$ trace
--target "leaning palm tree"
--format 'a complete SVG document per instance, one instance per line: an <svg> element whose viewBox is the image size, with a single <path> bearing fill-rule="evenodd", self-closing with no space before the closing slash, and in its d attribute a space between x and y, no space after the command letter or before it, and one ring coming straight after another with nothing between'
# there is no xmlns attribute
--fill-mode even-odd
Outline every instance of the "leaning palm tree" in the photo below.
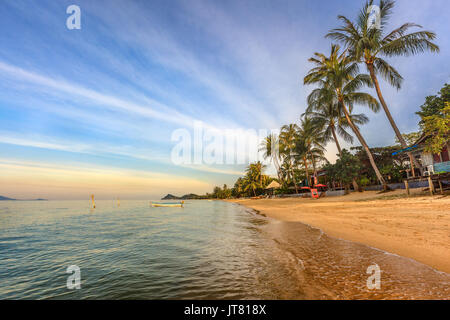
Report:
<svg viewBox="0 0 450 320"><path fill-rule="evenodd" d="M333 88L334 96L343 112L348 123L368 155L369 160L379 181L383 186L384 190L388 189L387 185L378 168L375 162L372 154L365 140L359 130L350 117L349 108L355 104L365 105L375 112L379 111L379 105L376 99L367 93L358 91L362 86L374 87L369 75L360 74L358 64L351 57L347 56L347 52L339 53L340 47L333 44L331 47L331 53L328 58L323 54L315 52L315 57L308 59L316 66L308 72L304 79L304 84L317 84L322 87L326 85Z"/></svg>
<svg viewBox="0 0 450 320"><path fill-rule="evenodd" d="M371 15L370 8L372 8L373 0L368 0L360 12L355 23L344 16L337 16L343 23L342 27L331 30L326 36L342 43L348 48L351 55L360 63L365 63L375 87L380 102L395 133L403 148L408 147L397 126L383 97L378 80L378 75L385 79L390 84L398 89L400 89L403 78L394 67L380 57L383 56L388 57L397 56L408 56L427 51L434 52L439 52L439 47L431 41L437 36L433 32L422 30L410 33L407 33L409 29L415 27L422 28L421 26L413 23L406 23L395 29L389 32L385 30L395 2L391 0L380 0L379 11L379 27L371 23L370 19ZM412 154L408 153L411 164L420 167Z"/></svg>
<svg viewBox="0 0 450 320"><path fill-rule="evenodd" d="M334 141L336 145L339 155L342 155L342 150L338 139L338 135L345 141L349 143L353 143L353 136L347 132L349 125L342 110L339 106L338 101L334 97L334 93L332 88L325 86L326 87L314 89L308 96L308 106L305 113L301 115L310 117L317 127L323 127L323 135L324 143ZM363 114L352 114L352 109L350 106L349 111L350 117L353 123L357 126L367 123L369 120L367 116Z"/></svg>
<svg viewBox="0 0 450 320"><path fill-rule="evenodd" d="M244 185L243 190L249 194L251 190L254 196L256 196L256 189L258 188L258 184L257 181L251 179L247 177L245 178L244 179Z"/></svg>
<svg viewBox="0 0 450 320"><path fill-rule="evenodd" d="M338 150L339 156L342 156L342 150L337 135L339 135L345 141L349 143L353 143L353 136L347 132L349 125L342 110L339 105L338 101L334 97L333 89L326 85L324 87L315 89L307 97L308 105L306 111L302 116L307 115L312 118L316 125L323 128L323 135L324 143L334 141ZM353 114L351 106L349 108L350 117L352 121L357 127L368 122L370 120L363 114ZM352 182L355 190L362 191L355 178Z"/></svg>
<svg viewBox="0 0 450 320"><path fill-rule="evenodd" d="M317 178L317 172L316 159L320 156L324 154L325 147L323 146L324 140L324 136L323 127L318 125L313 119L305 115L301 120L298 133L301 140L302 139L305 146L307 155L311 158L314 174Z"/></svg>
<svg viewBox="0 0 450 320"><path fill-rule="evenodd" d="M284 154L287 159L289 163L289 167L296 192L298 194L298 189L295 177L293 165L294 150L298 139L298 130L299 128L297 124L291 124L287 125L284 125L281 129L279 140L280 148L280 152Z"/></svg>
<svg viewBox="0 0 450 320"><path fill-rule="evenodd" d="M291 167L292 162L288 159L289 158L285 156L281 159L282 161L280 167L280 172L282 179L283 182L287 187L293 179L292 178L292 172L295 171Z"/></svg>
<svg viewBox="0 0 450 320"><path fill-rule="evenodd" d="M261 143L259 150L263 152L263 156L266 160L268 158L272 159L272 161L276 169L279 181L282 182L282 178L279 161L280 157L278 143L278 136L274 133L272 133L265 137Z"/></svg>
<svg viewBox="0 0 450 320"><path fill-rule="evenodd" d="M263 173L262 172L265 167L260 161L256 161L258 162L252 163L248 166L246 170L246 174L247 178L251 181L254 181L258 186L262 188L263 177Z"/></svg>
<svg viewBox="0 0 450 320"><path fill-rule="evenodd" d="M298 163L302 163L303 166L305 170L305 175L308 187L310 185L309 164L308 160L309 154L309 150L307 145L305 139L303 139L299 136L296 141L295 147L294 150L294 155L295 159Z"/></svg>

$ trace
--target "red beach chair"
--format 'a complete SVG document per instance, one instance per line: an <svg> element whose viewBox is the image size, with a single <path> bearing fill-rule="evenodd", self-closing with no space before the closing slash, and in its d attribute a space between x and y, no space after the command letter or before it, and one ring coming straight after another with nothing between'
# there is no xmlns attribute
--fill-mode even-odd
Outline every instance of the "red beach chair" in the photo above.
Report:
<svg viewBox="0 0 450 320"><path fill-rule="evenodd" d="M319 198L319 194L317 189L311 189L311 192L312 198L317 199Z"/></svg>

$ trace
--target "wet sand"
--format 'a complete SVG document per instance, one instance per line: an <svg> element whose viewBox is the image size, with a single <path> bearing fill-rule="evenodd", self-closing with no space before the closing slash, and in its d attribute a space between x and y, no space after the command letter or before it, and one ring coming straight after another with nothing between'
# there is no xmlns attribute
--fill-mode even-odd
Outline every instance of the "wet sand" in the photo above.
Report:
<svg viewBox="0 0 450 320"><path fill-rule="evenodd" d="M408 198L402 197L404 190L397 190L383 195L373 191L368 191L361 193L352 193L347 196L323 198L316 200L301 198L267 199L253 200L247 199L230 201L252 208L269 217L284 221L304 223L321 229L330 236L360 243L392 253L413 259L443 272L450 273L450 196L422 196L418 195Z"/></svg>

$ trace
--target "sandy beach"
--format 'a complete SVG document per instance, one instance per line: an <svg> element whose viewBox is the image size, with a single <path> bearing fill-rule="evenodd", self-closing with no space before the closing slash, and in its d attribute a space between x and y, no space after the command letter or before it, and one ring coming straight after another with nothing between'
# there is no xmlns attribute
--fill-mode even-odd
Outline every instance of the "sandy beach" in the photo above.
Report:
<svg viewBox="0 0 450 320"><path fill-rule="evenodd" d="M397 190L381 195L374 191L358 192L344 196L324 198L317 200L301 198L266 199L253 200L247 199L230 201L252 208L269 217L285 221L298 221L321 229L330 236L361 243L392 253L411 258L444 272L450 273L450 197L439 195L434 196L418 195L408 198L404 198L404 190Z"/></svg>

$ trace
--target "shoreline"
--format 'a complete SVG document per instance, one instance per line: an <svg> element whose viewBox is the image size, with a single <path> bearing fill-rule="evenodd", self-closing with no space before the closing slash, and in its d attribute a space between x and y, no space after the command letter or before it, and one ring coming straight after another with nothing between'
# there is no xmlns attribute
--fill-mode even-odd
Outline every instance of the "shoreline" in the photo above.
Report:
<svg viewBox="0 0 450 320"><path fill-rule="evenodd" d="M401 197L405 190L398 190L384 194L379 194L375 191L356 192L345 196L322 198L318 200L299 198L258 199L235 199L226 201L242 205L257 211L261 215L283 221L299 222L321 230L329 236L363 244L373 248L415 260L442 272L450 274L450 209L450 196L419 196L408 198Z"/></svg>

